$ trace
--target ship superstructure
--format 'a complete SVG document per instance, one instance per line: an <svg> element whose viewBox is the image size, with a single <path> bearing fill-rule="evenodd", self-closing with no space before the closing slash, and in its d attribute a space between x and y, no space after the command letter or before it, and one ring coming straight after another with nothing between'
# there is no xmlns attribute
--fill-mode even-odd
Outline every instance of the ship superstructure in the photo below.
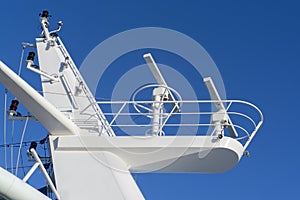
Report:
<svg viewBox="0 0 300 200"><path fill-rule="evenodd" d="M211 99L207 100L184 100L173 86L169 86L150 52L143 56L157 83L139 87L128 101L97 101L89 89L58 34L63 22L58 22L58 30L49 31L48 12L44 11L41 16L40 21L43 31L40 37L36 38L35 51L29 52L26 63L28 69L41 76L43 95L40 94L2 62L0 62L0 81L33 116L39 122L46 128L49 133L50 151L54 173L50 177L46 172L41 159L32 145L29 151L29 156L36 162L28 172L23 181L1 168L0 195L4 199L49 199L26 183L33 171L39 168L45 176L48 184L57 199L67 200L86 199L145 199L130 173L165 172L182 172L215 173L224 172L234 167L239 161L243 155L247 155L247 148L263 122L263 116L260 110L253 104L239 100L222 100L211 77L205 77L203 81L209 92ZM131 133L120 135L115 131L117 127L129 127L141 130L141 135L132 137ZM141 121L135 124L117 123L119 118L126 117L134 118L138 117L145 117L145 122ZM192 135L187 132L178 136L171 131L191 127L199 129L199 133ZM188 109L190 104L199 107L203 105L211 105L214 109L200 112ZM137 95L146 90L151 90L151 95L148 100L143 101L137 100ZM204 116L209 116L209 121L203 123L198 120L187 121L192 116ZM245 113L241 110L230 110L236 104L247 107L251 112ZM16 119L21 118L13 108L9 114ZM187 119L183 122L172 120L174 116ZM118 108L115 112L105 108L112 105ZM239 117L249 124L245 126L239 124ZM212 131L200 133L203 127Z"/></svg>

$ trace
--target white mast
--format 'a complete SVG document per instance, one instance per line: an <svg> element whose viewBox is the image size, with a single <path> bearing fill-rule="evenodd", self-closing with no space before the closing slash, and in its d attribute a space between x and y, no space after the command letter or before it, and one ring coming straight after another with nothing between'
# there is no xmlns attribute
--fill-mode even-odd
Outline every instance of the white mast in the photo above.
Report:
<svg viewBox="0 0 300 200"><path fill-rule="evenodd" d="M234 167L244 154L245 150L263 122L262 112L254 105L244 101L236 100L221 100L211 78L208 77L204 79L211 96L212 100L186 100L176 99L172 92L178 93L166 84L163 76L154 60L150 54L145 54L144 57L158 83L152 92L153 100L143 102L130 101L110 102L100 102L104 104L120 104L120 110L114 114L113 119L109 122L105 116L110 114L102 111L80 74L74 62L57 34L63 23L59 22L57 31L49 31L48 12L44 11L40 20L43 31L41 37L36 39L39 66L34 63L35 52L30 52L27 61L27 68L41 76L43 91L43 97L21 78L0 61L0 80L22 103L49 132L49 142L55 180L56 189L47 175L46 176L56 195L63 200L100 199L120 199L137 200L144 199L143 195L132 177L130 172L136 172L140 173L152 171L167 172L185 172L218 173L226 171ZM149 116L153 119L151 124L144 124L140 126L149 126L153 134L138 137L124 136L117 136L113 131L114 122L121 116L131 116L132 113L126 113L124 107L133 106L141 116ZM183 113L181 106L188 104L200 104L215 104L217 112L211 111L203 114L211 114L211 122L203 124L181 124L167 123L174 114L187 115L202 115L203 113L192 111ZM254 120L246 114L235 112L238 116L247 118L253 127L249 130L233 123L229 117L228 110L230 105L236 103L248 106L258 114L258 119ZM163 129L168 126L187 127L193 126L198 128L204 126L213 127L215 131L212 135L177 136L165 134L161 134ZM43 196L39 198L36 192L29 194L32 190L26 183L22 184L17 181L12 189L20 188L21 193L26 195L27 199L48 199ZM18 199L6 190L8 182L14 176L3 172L4 181L0 181L0 196L10 199ZM26 176L25 181L38 165L45 171L37 154L30 150L37 162ZM173 108L169 114L163 112L165 100L172 104ZM124 124L117 124L117 126L131 126L138 129L138 125ZM148 110L149 114L141 113L138 106ZM141 104L153 105L149 109ZM228 131L229 135L224 134L225 127ZM224 103L230 103L226 108ZM245 144L239 141L245 139ZM238 135L237 127L241 130ZM0 167L0 173L4 171Z"/></svg>

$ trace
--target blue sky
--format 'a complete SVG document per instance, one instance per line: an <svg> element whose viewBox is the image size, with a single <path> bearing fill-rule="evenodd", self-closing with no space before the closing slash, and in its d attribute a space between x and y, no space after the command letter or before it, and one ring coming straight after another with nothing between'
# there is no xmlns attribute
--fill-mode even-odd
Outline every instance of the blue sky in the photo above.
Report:
<svg viewBox="0 0 300 200"><path fill-rule="evenodd" d="M20 1L13 0L2 2L0 16L1 33L0 42L0 59L17 71L21 49L20 43L24 41L34 42L34 38L40 33L38 14L44 9L48 9L52 15L51 21L54 26L58 20L63 20L64 25L60 35L77 65L81 64L89 52L97 45L109 37L128 29L151 26L169 28L184 33L198 42L206 49L217 65L226 87L226 92L228 99L243 99L254 103L261 108L265 116L265 122L249 147L251 157L242 159L236 167L228 172L221 174L142 174L134 175L146 199L281 199L299 199L300 164L298 143L300 138L298 127L299 100L300 44L300 15L299 11L300 5L297 1L270 0L236 1L215 1L173 1L169 0L161 1L156 0L150 1L118 1L114 0L106 1L91 0L81 1L36 1L32 0ZM25 79L29 80L32 84L37 84L28 73L24 72ZM0 90L5 91L1 85Z"/></svg>

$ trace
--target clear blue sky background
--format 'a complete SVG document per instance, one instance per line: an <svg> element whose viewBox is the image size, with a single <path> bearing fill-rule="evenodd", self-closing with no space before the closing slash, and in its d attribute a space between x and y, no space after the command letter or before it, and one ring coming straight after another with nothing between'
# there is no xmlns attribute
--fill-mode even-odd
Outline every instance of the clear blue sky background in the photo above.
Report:
<svg viewBox="0 0 300 200"><path fill-rule="evenodd" d="M52 24L61 19L65 24L60 34L74 60L79 66L90 51L103 40L115 34L128 29L149 26L165 27L179 31L186 34L194 39L204 47L215 61L222 75L226 87L227 97L248 100L253 102L261 108L265 116L265 122L249 148L251 158L243 158L235 168L223 174L144 174L134 175L146 199L282 199L299 199L300 178L299 143L300 139L299 124L299 104L300 95L299 91L300 59L300 5L299 1L279 0L226 1L218 0L202 1L194 0L188 1L154 0L150 1L136 0L131 1L115 0L104 1L96 0L74 1L37 1L31 0L21 1L13 0L2 2L0 16L0 59L17 71L21 49L20 43L24 41L34 42L34 38L40 33L38 14L44 9L48 9L53 16L51 20Z"/></svg>

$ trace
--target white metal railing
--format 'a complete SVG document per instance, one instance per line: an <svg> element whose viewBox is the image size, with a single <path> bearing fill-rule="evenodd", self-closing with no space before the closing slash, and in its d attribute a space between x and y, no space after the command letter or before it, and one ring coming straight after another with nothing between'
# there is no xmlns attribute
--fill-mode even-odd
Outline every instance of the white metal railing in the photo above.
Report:
<svg viewBox="0 0 300 200"><path fill-rule="evenodd" d="M66 63L71 69L78 83L81 83L81 86L84 93L88 99L91 103L92 104L90 104L95 112L96 116L102 125L103 124L105 125L101 128L104 128L106 134L107 134L110 136L114 136L113 130L110 127L103 114L101 110L98 106L94 98L94 97L86 85L74 62L63 44L63 43L59 37L57 37L58 47L60 50L62 54L66 59L65 61ZM84 111L80 112L83 113Z"/></svg>
<svg viewBox="0 0 300 200"><path fill-rule="evenodd" d="M154 101L104 101L96 102L101 108L108 122L108 126L114 129L121 129L130 127L136 129L141 128L145 135L153 125L151 121L153 115L151 107L153 103L172 104L176 103L181 105L181 112L174 112L174 108L159 114L162 119L162 123L159 125L160 131L160 135L174 135L174 128L196 128L198 132L194 132L195 135L215 135L216 124L211 122L211 116L217 112L213 111L214 103L220 101L208 100L184 100L182 101L164 101L160 102ZM222 103L226 104L226 112L230 117L233 124L227 126L233 126L237 129L238 137L233 137L244 145L245 150L259 129L263 122L263 115L259 108L253 104L242 100L222 100ZM224 129L224 135L229 136ZM135 107L141 108L136 111ZM137 122L136 122L137 118L141 119ZM119 131L114 130L116 134ZM207 131L209 128L211 131ZM201 129L206 128L206 130ZM130 133L125 133L130 135Z"/></svg>

